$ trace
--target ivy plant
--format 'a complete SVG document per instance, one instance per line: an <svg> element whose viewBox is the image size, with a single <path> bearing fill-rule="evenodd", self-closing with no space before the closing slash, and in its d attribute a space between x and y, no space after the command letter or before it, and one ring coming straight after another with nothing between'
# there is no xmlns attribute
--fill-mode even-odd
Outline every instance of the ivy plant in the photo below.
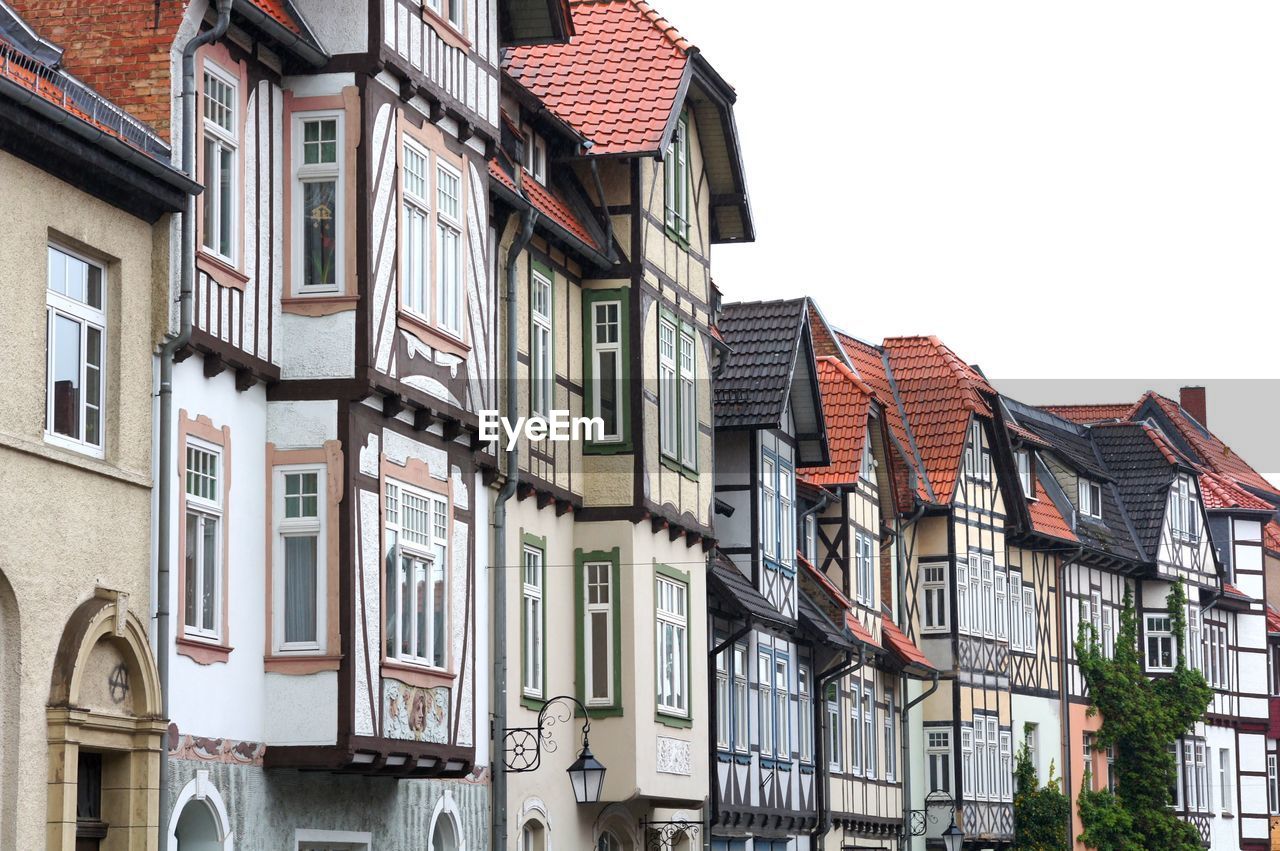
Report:
<svg viewBox="0 0 1280 851"><path fill-rule="evenodd" d="M1024 739L1018 751L1015 770L1014 819L1015 830L1014 849L1018 851L1059 851L1068 847L1070 808L1070 800L1063 791L1054 764L1050 763L1049 778L1043 786L1037 785L1036 771L1031 759L1029 744L1031 725L1025 725Z"/></svg>

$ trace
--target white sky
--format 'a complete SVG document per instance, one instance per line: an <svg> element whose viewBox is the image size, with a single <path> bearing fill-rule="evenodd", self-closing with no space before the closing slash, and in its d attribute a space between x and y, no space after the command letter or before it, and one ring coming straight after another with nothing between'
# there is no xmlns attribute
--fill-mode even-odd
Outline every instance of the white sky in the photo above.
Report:
<svg viewBox="0 0 1280 851"><path fill-rule="evenodd" d="M740 93L737 110L758 242L715 251L714 273L728 301L808 292L833 322L869 340L895 334L935 333L993 378L1020 378L1189 380L1280 377L1275 352L1280 301L1280 2L1106 0L966 2L868 0L768 3L737 0L651 0ZM1272 422L1280 410L1274 383L1263 412Z"/></svg>

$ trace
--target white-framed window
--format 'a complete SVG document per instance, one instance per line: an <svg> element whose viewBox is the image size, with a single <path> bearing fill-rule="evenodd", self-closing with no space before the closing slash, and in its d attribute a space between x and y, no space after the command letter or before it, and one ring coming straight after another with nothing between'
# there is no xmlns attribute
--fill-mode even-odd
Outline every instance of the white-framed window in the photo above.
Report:
<svg viewBox="0 0 1280 851"><path fill-rule="evenodd" d="M1218 807L1223 814L1230 814L1233 810L1232 755L1230 750L1222 747L1218 752L1218 781L1217 785L1218 791Z"/></svg>
<svg viewBox="0 0 1280 851"><path fill-rule="evenodd" d="M1025 646L1023 635L1023 621L1021 613L1022 601L1022 579L1019 573L1010 570L1009 577L1009 600L1011 608L1009 639L1011 650L1023 650Z"/></svg>
<svg viewBox="0 0 1280 851"><path fill-rule="evenodd" d="M203 166L202 181L205 188L202 194L203 232L202 243L204 248L233 266L237 239L238 168L237 159L240 126L238 84L236 77L207 61L202 71L202 124Z"/></svg>
<svg viewBox="0 0 1280 851"><path fill-rule="evenodd" d="M1182 754L1183 743L1179 740L1168 745L1168 750L1176 769L1176 778L1171 793L1171 798L1174 803L1175 810L1184 810L1184 790L1186 783Z"/></svg>
<svg viewBox="0 0 1280 851"><path fill-rule="evenodd" d="M687 118L683 115L679 120L674 137L669 145L664 158L665 186L665 206L666 226L680 239L688 239L690 230L689 209L690 182L688 172L689 150L689 132Z"/></svg>
<svg viewBox="0 0 1280 851"><path fill-rule="evenodd" d="M554 405L554 387L555 377L553 360L554 342L552 327L553 284L551 278L535 265L530 278L530 333L531 413L548 418Z"/></svg>
<svg viewBox="0 0 1280 851"><path fill-rule="evenodd" d="M851 771L854 775L861 776L863 772L862 760L863 756L862 731L862 701L860 685L856 681L852 681L850 687L850 699L851 707L850 711L851 749Z"/></svg>
<svg viewBox="0 0 1280 851"><path fill-rule="evenodd" d="M886 687L885 692L886 708L883 721L884 729L882 740L885 744L885 779L891 781L897 780L897 710L894 690Z"/></svg>
<svg viewBox="0 0 1280 851"><path fill-rule="evenodd" d="M812 686L810 679L810 667L800 663L797 667L798 720L797 727L798 749L801 762L811 763L813 756L813 744L812 727L813 723Z"/></svg>
<svg viewBox="0 0 1280 851"><path fill-rule="evenodd" d="M960 628L972 634L994 638L1007 636L1007 592L1005 584L1006 577L1003 569L997 574L993 556L980 553L968 553L967 564L958 567L958 581L964 580L968 590L962 590L959 596L961 603Z"/></svg>
<svg viewBox="0 0 1280 851"><path fill-rule="evenodd" d="M1038 724L1032 723L1027 723L1025 733L1025 742L1027 746L1029 759L1036 781L1038 783L1039 775L1038 748Z"/></svg>
<svg viewBox="0 0 1280 851"><path fill-rule="evenodd" d="M737 644L733 649L733 667L732 671L733 683L733 746L736 751L746 753L749 749L749 717L748 648L743 644Z"/></svg>
<svg viewBox="0 0 1280 851"><path fill-rule="evenodd" d="M623 433L622 411L623 399L622 300L601 300L590 303L592 338L591 356L592 374L592 405L590 416L600 418L603 423L603 433L597 442L621 442Z"/></svg>
<svg viewBox="0 0 1280 851"><path fill-rule="evenodd" d="M874 582L875 573L874 568L874 561L876 548L874 538L860 531L856 531L855 537L856 589L856 600L866 606L874 606L875 591Z"/></svg>
<svg viewBox="0 0 1280 851"><path fill-rule="evenodd" d="M826 753L826 757L830 770L837 772L841 771L843 766L842 750L841 715L839 708L839 697L838 686L834 683L830 683L827 688L825 696L825 716L826 720L824 732Z"/></svg>
<svg viewBox="0 0 1280 851"><path fill-rule="evenodd" d="M222 585L222 560L223 484L222 449L188 436L186 447L185 501L186 505L184 616L184 632L187 636L209 640L219 640L221 631Z"/></svg>
<svg viewBox="0 0 1280 851"><path fill-rule="evenodd" d="M772 655L763 648L758 651L757 664L759 743L759 751L762 756L772 756L775 730L773 692Z"/></svg>
<svg viewBox="0 0 1280 851"><path fill-rule="evenodd" d="M764 557L774 562L789 566L794 564L796 551L795 541L796 527L794 496L794 468L784 459L765 448L762 452L761 475L761 535Z"/></svg>
<svg viewBox="0 0 1280 851"><path fill-rule="evenodd" d="M818 526L816 513L806 513L803 517L801 534L802 536L801 547L805 557L814 565L818 564L817 548L818 538L817 530Z"/></svg>
<svg viewBox="0 0 1280 851"><path fill-rule="evenodd" d="M306 112L293 115L295 207L294 257L298 268L297 291L302 294L335 292L341 290L342 278L344 220L343 153L343 114L339 112Z"/></svg>
<svg viewBox="0 0 1280 851"><path fill-rule="evenodd" d="M423 0L424 7L429 9L437 16L447 21L455 29L461 32L463 28L463 14L464 4L463 0Z"/></svg>
<svg viewBox="0 0 1280 851"><path fill-rule="evenodd" d="M687 326L682 326L680 337L679 366L679 387L680 461L686 467L692 469L697 468L698 428L695 379L696 373L696 338Z"/></svg>
<svg viewBox="0 0 1280 851"><path fill-rule="evenodd" d="M45 438L50 443L101 457L104 446L105 359L107 342L106 319L106 276L102 266L64 248L48 245L47 250L47 360Z"/></svg>
<svg viewBox="0 0 1280 851"><path fill-rule="evenodd" d="M437 160L436 174L437 188L436 196L437 228L437 321L441 328L455 335L461 335L463 294L462 275L462 234L464 224L462 206L462 181L460 173L450 166Z"/></svg>
<svg viewBox="0 0 1280 851"><path fill-rule="evenodd" d="M324 491L327 475L325 467L309 466L290 466L275 468L275 568L273 572L273 594L276 609L272 618L274 651L282 653L323 650L327 623L326 554L326 502Z"/></svg>
<svg viewBox="0 0 1280 851"><path fill-rule="evenodd" d="M876 725L875 721L876 711L873 688L864 685L861 696L862 702L862 716L864 756L863 760L864 774L867 778L874 778L878 771Z"/></svg>
<svg viewBox="0 0 1280 851"><path fill-rule="evenodd" d="M659 321L659 338L658 342L659 370L660 430L660 446L663 454L677 459L679 454L678 437L679 418L678 413L678 389L676 361L677 329L675 322L663 316Z"/></svg>
<svg viewBox="0 0 1280 851"><path fill-rule="evenodd" d="M1183 742L1184 767L1187 789L1187 810L1192 811L1207 811L1212 809L1211 791L1208 758L1208 748L1204 740L1189 740Z"/></svg>
<svg viewBox="0 0 1280 851"><path fill-rule="evenodd" d="M1220 689L1229 688L1228 637L1226 627L1222 624L1205 622L1202 627L1204 635L1204 650L1203 671L1210 686Z"/></svg>
<svg viewBox="0 0 1280 851"><path fill-rule="evenodd" d="M1026 449L1021 449L1016 452L1017 471L1023 494L1026 499L1032 500L1036 499L1036 492L1033 479L1033 465L1030 451Z"/></svg>
<svg viewBox="0 0 1280 851"><path fill-rule="evenodd" d="M971 605L969 598L969 571L968 564L963 561L958 561L956 569L957 595L957 622L959 630L966 633L971 629L972 619Z"/></svg>
<svg viewBox="0 0 1280 851"><path fill-rule="evenodd" d="M1194 603L1190 603L1187 607L1187 662L1189 667L1196 670L1203 670L1205 656L1203 642L1207 643L1209 637L1202 632L1202 619L1199 607ZM1270 662L1270 653L1267 658Z"/></svg>
<svg viewBox="0 0 1280 851"><path fill-rule="evenodd" d="M948 630L947 575L947 565L943 563L925 563L921 564L922 579L921 586L923 598L922 603L922 624L924 632Z"/></svg>
<svg viewBox="0 0 1280 851"><path fill-rule="evenodd" d="M791 691L789 680L789 664L786 658L775 655L774 664L774 720L775 754L779 760L789 760L791 755L789 702Z"/></svg>
<svg viewBox="0 0 1280 851"><path fill-rule="evenodd" d="M656 578L656 611L658 678L657 701L659 711L682 716L689 715L688 692L688 586L683 582L661 575Z"/></svg>
<svg viewBox="0 0 1280 851"><path fill-rule="evenodd" d="M614 704L614 592L611 562L587 562L583 564L584 594L584 664L586 683L586 705L591 706L608 706Z"/></svg>
<svg viewBox="0 0 1280 851"><path fill-rule="evenodd" d="M388 579L385 595L387 602L387 656L399 661L444 670L447 664L448 610L448 569L449 505L446 498L401 482L388 481L386 485L387 507L384 531L390 551L388 559Z"/></svg>
<svg viewBox="0 0 1280 851"><path fill-rule="evenodd" d="M1199 507L1196 488L1187 475L1179 475L1170 489L1170 510L1172 531L1180 540L1195 541L1199 539L1200 531Z"/></svg>
<svg viewBox="0 0 1280 851"><path fill-rule="evenodd" d="M527 125L521 129L524 137L523 152L523 166L526 172L540 183L545 185L546 181L547 149L544 138Z"/></svg>
<svg viewBox="0 0 1280 851"><path fill-rule="evenodd" d="M1009 616L1007 581L1006 574L1002 571L993 571L995 594L994 607L995 627L995 638L1007 641Z"/></svg>
<svg viewBox="0 0 1280 851"><path fill-rule="evenodd" d="M927 728L925 734L926 744L928 791L936 790L951 793L951 767L952 755L950 730Z"/></svg>
<svg viewBox="0 0 1280 851"><path fill-rule="evenodd" d="M973 729L968 727L963 727L960 731L960 740L961 746L963 794L967 797L977 798L982 796L975 784Z"/></svg>
<svg viewBox="0 0 1280 851"><path fill-rule="evenodd" d="M430 290L431 212L430 193L430 156L426 150L406 137L402 149L403 241L403 283L401 297L401 307L418 316L428 320L431 301Z"/></svg>
<svg viewBox="0 0 1280 851"><path fill-rule="evenodd" d="M989 481L991 473L990 456L983 448L983 430L981 421L974 419L970 424L968 441L964 458L965 471L967 475L974 477L983 481Z"/></svg>
<svg viewBox="0 0 1280 851"><path fill-rule="evenodd" d="M730 676L729 669L730 653L722 651L715 656L715 691L717 708L716 719L716 742L719 750L728 750L731 744L732 722L732 707L730 689Z"/></svg>
<svg viewBox="0 0 1280 851"><path fill-rule="evenodd" d="M1078 488L1079 510L1082 515L1094 518L1100 518L1102 509L1101 484L1080 477L1078 481Z"/></svg>
<svg viewBox="0 0 1280 851"><path fill-rule="evenodd" d="M1021 590L1021 606L1023 647L1026 652L1033 652L1037 649L1038 637L1038 631L1036 615L1036 601L1034 589L1030 583L1024 583Z"/></svg>
<svg viewBox="0 0 1280 851"><path fill-rule="evenodd" d="M544 553L542 549L527 544L522 547L522 612L523 634L522 695L536 699L544 697L544 673L543 668L545 647L544 572Z"/></svg>
<svg viewBox="0 0 1280 851"><path fill-rule="evenodd" d="M1096 636L1101 640L1104 615L1101 592L1098 589L1090 592L1090 605L1089 610L1092 627Z"/></svg>
<svg viewBox="0 0 1280 851"><path fill-rule="evenodd" d="M1277 756L1273 754L1267 754L1267 786L1269 814L1274 815L1280 815L1280 772L1277 765Z"/></svg>
<svg viewBox="0 0 1280 851"><path fill-rule="evenodd" d="M1174 664L1174 641L1170 617L1166 614L1146 614L1145 619L1146 647L1146 662L1148 671L1171 671Z"/></svg>
<svg viewBox="0 0 1280 851"><path fill-rule="evenodd" d="M1002 800L1011 800L1013 793L1013 771L1012 738L1011 731L999 731L999 784L1000 796Z"/></svg>

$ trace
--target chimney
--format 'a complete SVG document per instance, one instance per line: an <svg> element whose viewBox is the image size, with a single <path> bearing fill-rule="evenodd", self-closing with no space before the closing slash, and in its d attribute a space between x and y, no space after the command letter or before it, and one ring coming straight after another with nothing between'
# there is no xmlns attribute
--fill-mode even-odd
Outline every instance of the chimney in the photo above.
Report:
<svg viewBox="0 0 1280 851"><path fill-rule="evenodd" d="M1180 396L1179 400L1181 407L1202 425L1207 427L1206 394L1204 386L1185 386L1180 389Z"/></svg>

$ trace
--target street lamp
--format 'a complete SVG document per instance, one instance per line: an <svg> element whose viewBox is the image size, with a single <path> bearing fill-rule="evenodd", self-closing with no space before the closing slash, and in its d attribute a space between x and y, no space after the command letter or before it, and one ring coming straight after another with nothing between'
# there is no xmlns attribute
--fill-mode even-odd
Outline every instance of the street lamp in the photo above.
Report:
<svg viewBox="0 0 1280 851"><path fill-rule="evenodd" d="M593 804L599 801L603 785L606 769L594 756L589 748L589 744L584 734L583 748L578 758L567 770L569 774L577 804Z"/></svg>
<svg viewBox="0 0 1280 851"><path fill-rule="evenodd" d="M947 851L960 851L964 838L963 832L956 826L953 813L950 825L941 835L942 840Z"/></svg>
<svg viewBox="0 0 1280 851"><path fill-rule="evenodd" d="M540 767L542 751L555 752L558 746L551 736L551 729L557 722L566 723L572 719L572 706L584 715L582 748L577 758L567 770L577 804L594 804L600 801L606 769L593 755L589 746L590 719L584 706L576 697L563 695L548 699L539 712L537 726L524 728L509 728L504 730L504 766L509 773L531 772ZM557 706L557 712L550 712L553 706Z"/></svg>

